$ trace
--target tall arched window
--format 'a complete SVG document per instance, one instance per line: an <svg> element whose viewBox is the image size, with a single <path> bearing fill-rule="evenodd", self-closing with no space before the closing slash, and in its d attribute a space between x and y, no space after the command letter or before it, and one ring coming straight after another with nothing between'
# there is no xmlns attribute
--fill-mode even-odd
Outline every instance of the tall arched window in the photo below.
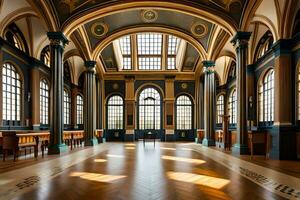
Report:
<svg viewBox="0 0 300 200"><path fill-rule="evenodd" d="M116 129L123 129L123 123L124 114L123 116L124 109L123 100L121 96L116 95L111 97L110 97L107 104L107 129L113 130Z"/></svg>
<svg viewBox="0 0 300 200"><path fill-rule="evenodd" d="M83 97L81 95L77 95L76 98L76 116L77 124L83 124Z"/></svg>
<svg viewBox="0 0 300 200"><path fill-rule="evenodd" d="M269 70L263 79L260 83L259 88L259 96L258 100L259 110L259 121L262 122L273 122L274 120L274 70L272 69L270 70Z"/></svg>
<svg viewBox="0 0 300 200"><path fill-rule="evenodd" d="M20 76L16 69L13 65L9 63L5 63L2 68L2 114L3 124L6 125L20 125L21 117L21 97L22 85L21 81Z"/></svg>
<svg viewBox="0 0 300 200"><path fill-rule="evenodd" d="M139 129L142 130L148 129L157 130L161 128L161 99L160 95L156 89L152 88L146 88L140 93L139 100Z"/></svg>
<svg viewBox="0 0 300 200"><path fill-rule="evenodd" d="M230 116L230 124L236 124L237 122L237 98L236 89L234 89L231 93L229 97L228 106L228 113Z"/></svg>
<svg viewBox="0 0 300 200"><path fill-rule="evenodd" d="M64 124L69 125L70 123L70 116L71 100L70 95L68 91L66 90L64 90Z"/></svg>
<svg viewBox="0 0 300 200"><path fill-rule="evenodd" d="M47 46L42 50L41 55L41 60L46 66L50 67L50 48L51 47Z"/></svg>
<svg viewBox="0 0 300 200"><path fill-rule="evenodd" d="M47 81L44 79L43 78L40 82L40 123L43 124L49 124L48 116L49 106L49 87Z"/></svg>
<svg viewBox="0 0 300 200"><path fill-rule="evenodd" d="M192 103L189 97L185 95L182 95L178 97L176 101L176 129L179 130L187 130L192 129Z"/></svg>
<svg viewBox="0 0 300 200"><path fill-rule="evenodd" d="M216 123L220 124L221 122L222 124L222 119L221 115L224 115L224 95L219 95L217 101L217 107L216 111L217 109Z"/></svg>

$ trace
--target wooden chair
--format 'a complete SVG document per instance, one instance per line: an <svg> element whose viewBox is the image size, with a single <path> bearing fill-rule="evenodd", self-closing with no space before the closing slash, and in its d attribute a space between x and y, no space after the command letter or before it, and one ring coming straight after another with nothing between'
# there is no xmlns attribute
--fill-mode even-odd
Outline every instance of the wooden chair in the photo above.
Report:
<svg viewBox="0 0 300 200"><path fill-rule="evenodd" d="M18 136L17 138L16 133L7 133L3 132L2 134L3 140L3 160L4 162L9 151L12 151L14 156L14 161L16 160L18 153L19 150L18 145Z"/></svg>

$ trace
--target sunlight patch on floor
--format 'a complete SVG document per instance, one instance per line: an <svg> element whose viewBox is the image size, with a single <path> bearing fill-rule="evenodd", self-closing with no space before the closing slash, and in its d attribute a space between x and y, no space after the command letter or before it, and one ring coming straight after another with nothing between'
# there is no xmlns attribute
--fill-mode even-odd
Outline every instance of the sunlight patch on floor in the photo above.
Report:
<svg viewBox="0 0 300 200"><path fill-rule="evenodd" d="M126 177L127 176L114 175L110 175L94 173L84 172L73 172L69 175L72 177L78 177L82 179L93 181L109 183L113 182Z"/></svg>
<svg viewBox="0 0 300 200"><path fill-rule="evenodd" d="M109 154L105 155L110 158L124 158L124 156L122 155Z"/></svg>
<svg viewBox="0 0 300 200"><path fill-rule="evenodd" d="M128 146L130 147L125 147L125 149L130 150L134 150L136 148L132 146Z"/></svg>
<svg viewBox="0 0 300 200"><path fill-rule="evenodd" d="M176 148L162 147L160 147L160 149L165 150L167 150L176 151Z"/></svg>
<svg viewBox="0 0 300 200"><path fill-rule="evenodd" d="M99 163L106 162L108 161L105 159L94 159L94 163L95 162Z"/></svg>
<svg viewBox="0 0 300 200"><path fill-rule="evenodd" d="M204 175L200 175L192 173L176 172L167 172L167 177L170 179L178 181L186 182L209 187L217 189L220 189L230 183L230 181L226 179L218 178Z"/></svg>
<svg viewBox="0 0 300 200"><path fill-rule="evenodd" d="M124 145L124 146L129 147L135 147L137 145L133 143L127 143L125 144Z"/></svg>
<svg viewBox="0 0 300 200"><path fill-rule="evenodd" d="M165 160L169 160L183 162L195 164L201 164L206 163L206 161L198 159L194 159L181 157L167 156L162 156L161 158Z"/></svg>

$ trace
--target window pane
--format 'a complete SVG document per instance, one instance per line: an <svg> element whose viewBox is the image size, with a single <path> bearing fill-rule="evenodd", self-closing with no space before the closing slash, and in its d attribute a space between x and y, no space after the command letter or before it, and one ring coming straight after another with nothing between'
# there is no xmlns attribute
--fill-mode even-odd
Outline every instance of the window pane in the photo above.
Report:
<svg viewBox="0 0 300 200"><path fill-rule="evenodd" d="M139 129L143 130L148 129L156 129L156 130L161 128L161 99L160 95L156 89L152 88L145 88L141 93L139 97Z"/></svg>
<svg viewBox="0 0 300 200"><path fill-rule="evenodd" d="M68 91L64 90L64 124L69 125L70 123L70 116L71 100L70 95Z"/></svg>
<svg viewBox="0 0 300 200"><path fill-rule="evenodd" d="M77 95L76 98L76 109L77 113L76 114L77 124L83 124L83 99L81 95Z"/></svg>
<svg viewBox="0 0 300 200"><path fill-rule="evenodd" d="M120 96L113 96L109 98L107 105L107 121L108 129L123 129L123 122L124 115L123 113L124 109L123 100Z"/></svg>
<svg viewBox="0 0 300 200"><path fill-rule="evenodd" d="M192 104L188 96L182 95L183 96L179 96L176 101L176 129L181 130L187 130L192 129Z"/></svg>
<svg viewBox="0 0 300 200"><path fill-rule="evenodd" d="M230 124L236 124L237 120L237 101L236 90L234 89L230 95L229 97L228 108L228 112L230 116Z"/></svg>
<svg viewBox="0 0 300 200"><path fill-rule="evenodd" d="M49 102L49 87L47 81L43 79L43 80L40 81L40 123L43 124L49 124L48 118Z"/></svg>
<svg viewBox="0 0 300 200"><path fill-rule="evenodd" d="M259 87L259 96L258 100L259 110L259 121L262 122L270 122L274 121L274 71L273 69L269 71L264 78Z"/></svg>
<svg viewBox="0 0 300 200"><path fill-rule="evenodd" d="M3 89L2 94L2 116L3 120L8 121L12 120L13 121L18 121L18 123L21 119L21 82L20 77L14 66L9 63L5 63L2 68L2 85Z"/></svg>
<svg viewBox="0 0 300 200"><path fill-rule="evenodd" d="M217 114L216 119L217 123L222 123L222 117L220 116L224 115L224 95L220 95L217 100Z"/></svg>

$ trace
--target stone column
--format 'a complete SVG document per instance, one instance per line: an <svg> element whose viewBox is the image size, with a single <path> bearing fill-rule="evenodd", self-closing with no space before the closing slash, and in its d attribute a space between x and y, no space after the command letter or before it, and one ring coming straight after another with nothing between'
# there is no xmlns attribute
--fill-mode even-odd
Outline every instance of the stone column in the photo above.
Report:
<svg viewBox="0 0 300 200"><path fill-rule="evenodd" d="M94 133L96 128L96 114L95 109L96 105L95 98L95 69L96 61L87 61L85 62L86 70L85 74L84 93L84 121L85 141L85 146L93 146L98 143Z"/></svg>
<svg viewBox="0 0 300 200"><path fill-rule="evenodd" d="M202 142L203 145L208 146L215 146L215 119L216 101L215 97L216 97L215 75L215 68L214 70L215 63L212 61L203 61L203 65L205 69L204 86L204 127L205 131L204 134L204 138Z"/></svg>
<svg viewBox="0 0 300 200"><path fill-rule="evenodd" d="M296 159L297 155L296 142L296 134L295 129L293 125L293 110L294 100L293 91L294 87L293 86L296 72L292 64L292 58L291 54L292 44L291 40L284 40L282 39L273 44L273 49L275 57L274 76L274 123L273 128L271 131L271 148L270 157L273 159Z"/></svg>
<svg viewBox="0 0 300 200"><path fill-rule="evenodd" d="M247 103L246 84L246 80L248 48L248 43L251 33L249 32L237 32L233 39L231 41L236 49L237 61L237 79L236 83L237 93L237 142L234 146L233 151L238 154L248 154L248 139L247 120L247 116L246 107Z"/></svg>
<svg viewBox="0 0 300 200"><path fill-rule="evenodd" d="M64 89L63 84L64 84L63 79L63 56L64 46L69 42L62 32L48 32L47 35L50 41L50 51L51 69L51 73L52 81L51 79L50 98L50 133L51 131L50 140L50 144L48 150L48 154L59 154L62 152L67 150L67 146L63 142L63 132L64 128L63 115L63 93Z"/></svg>

